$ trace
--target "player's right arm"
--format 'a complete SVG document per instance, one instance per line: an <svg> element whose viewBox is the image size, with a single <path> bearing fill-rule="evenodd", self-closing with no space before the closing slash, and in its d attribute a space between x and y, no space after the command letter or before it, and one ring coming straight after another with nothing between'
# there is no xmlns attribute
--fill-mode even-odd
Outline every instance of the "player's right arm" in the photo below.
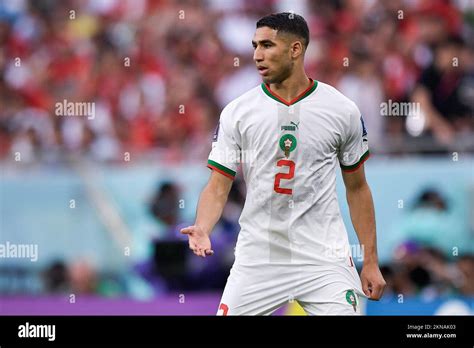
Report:
<svg viewBox="0 0 474 348"><path fill-rule="evenodd" d="M209 156L207 165L212 171L209 181L200 196L197 209L195 224L181 230L181 233L189 235L189 247L197 255L203 257L214 254L211 248L211 242L209 237L214 227L222 214L225 205L233 182L240 159L240 144L239 140L240 136L233 121L233 107L228 105L222 112L212 140L212 148Z"/></svg>
<svg viewBox="0 0 474 348"><path fill-rule="evenodd" d="M189 247L197 255L203 257L214 254L211 248L211 242L209 237L215 225L218 221L221 215L227 200L233 181L232 179L224 175L213 169L209 180L202 192L199 199L195 224L191 226L181 229L181 233L189 235Z"/></svg>

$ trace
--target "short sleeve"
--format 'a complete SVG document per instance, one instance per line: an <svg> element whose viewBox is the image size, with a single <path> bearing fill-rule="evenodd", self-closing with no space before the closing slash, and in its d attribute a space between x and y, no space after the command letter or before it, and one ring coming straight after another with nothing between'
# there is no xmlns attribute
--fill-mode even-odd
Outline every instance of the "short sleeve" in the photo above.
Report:
<svg viewBox="0 0 474 348"><path fill-rule="evenodd" d="M358 109L355 105L351 113L348 127L341 142L338 156L341 168L343 170L348 172L357 170L368 158L370 154L368 144L367 131L362 117Z"/></svg>
<svg viewBox="0 0 474 348"><path fill-rule="evenodd" d="M225 108L221 114L218 124L215 130L212 141L212 148L208 158L207 167L220 173L232 179L234 179L240 160L241 149L236 132L236 128L232 121L232 116L228 108Z"/></svg>

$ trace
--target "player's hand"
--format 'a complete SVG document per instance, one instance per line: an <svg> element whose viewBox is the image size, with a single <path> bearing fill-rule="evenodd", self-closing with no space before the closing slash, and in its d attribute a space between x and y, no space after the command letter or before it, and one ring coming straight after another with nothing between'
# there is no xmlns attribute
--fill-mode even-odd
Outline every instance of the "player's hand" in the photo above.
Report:
<svg viewBox="0 0 474 348"><path fill-rule="evenodd" d="M195 225L180 229L180 233L188 235L189 239L189 246L192 251L198 256L204 257L208 256L213 255L214 251L211 248L211 242L209 236L203 231L201 227Z"/></svg>
<svg viewBox="0 0 474 348"><path fill-rule="evenodd" d="M374 264L364 264L361 273L361 280L363 292L367 295L369 299L374 300L378 300L382 297L386 284L384 279L377 264L373 263Z"/></svg>

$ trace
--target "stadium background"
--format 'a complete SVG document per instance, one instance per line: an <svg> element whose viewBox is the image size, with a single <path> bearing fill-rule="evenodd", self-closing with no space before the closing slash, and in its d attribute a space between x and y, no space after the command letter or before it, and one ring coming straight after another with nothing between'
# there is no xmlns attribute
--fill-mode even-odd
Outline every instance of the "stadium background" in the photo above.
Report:
<svg viewBox="0 0 474 348"><path fill-rule="evenodd" d="M238 231L237 220L246 194L239 174L223 215L212 237L215 256L204 259L193 257L178 229L193 222L198 196L210 173L205 166L213 131L221 110L230 100L261 82L253 65L251 41L257 19L271 12L291 10L306 17L312 37L306 56L307 71L314 79L334 85L356 102L362 112L368 131L372 156L365 167L375 200L380 262L388 286L382 301L364 303L363 313L392 315L409 314L474 313L474 124L474 8L471 0L413 0L375 1L371 0L263 1L229 0L183 1L136 0L42 1L0 1L0 159L1 163L0 244L4 253L0 261L0 314L152 314L199 315L214 314L233 259L233 249ZM358 268L361 264L360 251L348 214L341 178L338 174L338 196ZM56 106L64 101L94 105L94 114L61 115ZM8 248L23 245L37 247L37 260L5 254ZM399 114L391 106L411 105L422 107L419 113ZM291 303L276 314L300 314L297 304Z"/></svg>

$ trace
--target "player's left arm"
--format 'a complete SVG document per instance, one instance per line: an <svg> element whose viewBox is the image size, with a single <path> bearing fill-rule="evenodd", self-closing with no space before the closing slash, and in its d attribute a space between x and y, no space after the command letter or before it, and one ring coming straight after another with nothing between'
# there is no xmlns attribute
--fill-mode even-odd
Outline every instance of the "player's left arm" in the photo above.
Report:
<svg viewBox="0 0 474 348"><path fill-rule="evenodd" d="M374 207L371 191L365 177L364 165L362 164L356 171L341 171L346 189L346 193L347 201L349 206L352 223L357 234L359 241L363 248L364 256L363 267L361 273L361 279L363 291L371 300L379 300L383 293L386 284L378 265L375 218Z"/></svg>

